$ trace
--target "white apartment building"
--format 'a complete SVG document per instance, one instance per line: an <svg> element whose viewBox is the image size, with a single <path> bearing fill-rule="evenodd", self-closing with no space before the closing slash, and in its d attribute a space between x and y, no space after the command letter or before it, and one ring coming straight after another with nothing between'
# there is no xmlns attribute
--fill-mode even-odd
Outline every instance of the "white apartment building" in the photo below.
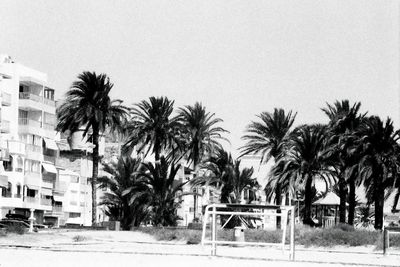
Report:
<svg viewBox="0 0 400 267"><path fill-rule="evenodd" d="M37 223L47 223L58 226L76 218L81 218L81 224L91 225L90 214L91 205L90 196L90 187L87 183L89 161L85 165L79 157L79 170L68 170L60 157L60 147L64 144L58 140L55 129L56 121L56 104L54 98L54 89L48 86L47 75L43 73L14 62L7 56L0 56L0 85L1 99L0 120L1 124L0 145L1 152L0 156L0 218L4 218L7 213L16 213L28 216L33 212ZM80 175L85 172L84 178Z"/></svg>

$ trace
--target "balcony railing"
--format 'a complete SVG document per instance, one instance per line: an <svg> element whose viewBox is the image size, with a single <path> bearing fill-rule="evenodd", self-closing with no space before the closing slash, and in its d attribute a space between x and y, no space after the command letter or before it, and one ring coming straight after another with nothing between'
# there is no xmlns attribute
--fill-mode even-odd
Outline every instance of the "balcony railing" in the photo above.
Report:
<svg viewBox="0 0 400 267"><path fill-rule="evenodd" d="M50 99L44 98L43 99L43 103L47 105L54 106L55 106L55 101Z"/></svg>
<svg viewBox="0 0 400 267"><path fill-rule="evenodd" d="M42 205L51 206L52 204L52 200L51 199L47 199L41 198L40 201L41 206Z"/></svg>
<svg viewBox="0 0 400 267"><path fill-rule="evenodd" d="M47 105L49 105L55 107L55 101L50 99L44 98L41 96L27 92L20 92L19 95L19 99L27 99L32 100L36 102L43 103Z"/></svg>
<svg viewBox="0 0 400 267"><path fill-rule="evenodd" d="M2 120L0 124L1 124L0 128L2 133L9 133L10 131L10 122L6 120Z"/></svg>
<svg viewBox="0 0 400 267"><path fill-rule="evenodd" d="M33 204L38 204L39 202L39 198L26 196L25 198L25 202Z"/></svg>
<svg viewBox="0 0 400 267"><path fill-rule="evenodd" d="M26 150L27 152L42 153L42 147L40 146L30 144L26 144Z"/></svg>
<svg viewBox="0 0 400 267"><path fill-rule="evenodd" d="M43 155L44 161L50 162L54 164L56 163L56 157L53 156Z"/></svg>
<svg viewBox="0 0 400 267"><path fill-rule="evenodd" d="M32 100L38 102L42 102L42 98L43 99L41 96L37 95L27 92L20 92L19 95L19 99L27 99Z"/></svg>
<svg viewBox="0 0 400 267"><path fill-rule="evenodd" d="M42 123L43 128L47 130L53 131L55 130L55 126L54 124L46 123Z"/></svg>
<svg viewBox="0 0 400 267"><path fill-rule="evenodd" d="M63 206L57 205L53 205L53 210L52 208L53 212L63 212Z"/></svg>
<svg viewBox="0 0 400 267"><path fill-rule="evenodd" d="M39 128L41 128L41 122L39 121L33 120L26 118L19 118L19 125L23 125Z"/></svg>
<svg viewBox="0 0 400 267"><path fill-rule="evenodd" d="M11 104L11 94L3 92L2 93L2 105L6 106L10 106Z"/></svg>

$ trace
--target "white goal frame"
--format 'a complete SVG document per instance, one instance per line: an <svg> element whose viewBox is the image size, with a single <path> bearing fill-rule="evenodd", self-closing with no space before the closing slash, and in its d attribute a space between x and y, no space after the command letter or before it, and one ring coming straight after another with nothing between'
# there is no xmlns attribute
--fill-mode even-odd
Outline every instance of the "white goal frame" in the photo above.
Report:
<svg viewBox="0 0 400 267"><path fill-rule="evenodd" d="M281 246L283 253L285 250L285 241L288 222L290 222L290 242L289 259L293 261L295 260L295 244L294 240L295 224L295 211L294 206L261 205L243 204L211 204L205 207L205 213L203 219L202 236L201 243L204 247L205 244L211 244L211 255L216 257L217 244L253 245L276 246ZM281 223L283 230L282 239L281 243L250 242L232 241L217 240L217 215L230 215L229 219L225 223L220 229L223 229L232 217L243 215L258 217L270 216L281 217L283 222ZM211 239L206 241L207 222L210 216L211 222ZM221 209L228 209L226 208L234 209L243 208L260 210L263 212L251 211L221 211ZM280 210L280 213L277 211Z"/></svg>

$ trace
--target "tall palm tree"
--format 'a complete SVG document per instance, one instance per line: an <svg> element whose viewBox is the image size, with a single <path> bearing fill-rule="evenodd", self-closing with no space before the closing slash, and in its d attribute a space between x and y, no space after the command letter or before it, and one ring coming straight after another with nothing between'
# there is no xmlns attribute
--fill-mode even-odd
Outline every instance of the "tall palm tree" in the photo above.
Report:
<svg viewBox="0 0 400 267"><path fill-rule="evenodd" d="M359 114L361 103L357 102L351 106L348 100L343 100L341 101L337 101L332 105L327 103L327 107L321 110L327 115L330 120L328 133L329 139L328 143L331 150L337 177L338 179L338 187L340 200L339 211L339 222L344 223L346 222L346 210L347 184L349 184L349 203L350 201L348 221L352 224L354 219L355 197L355 180L357 176L355 172L358 161L357 154L353 148L355 140L357 140L356 132L362 123L364 116Z"/></svg>
<svg viewBox="0 0 400 267"><path fill-rule="evenodd" d="M384 123L378 116L370 116L360 130L361 137L360 144L363 149L363 156L360 165L361 168L360 173L363 179L367 197L369 203L374 203L375 207L375 229L381 229L383 225L383 213L385 188L392 184L390 178L397 175L397 164L398 164L396 152L398 146L397 142L399 138L399 132L394 131L393 123L389 117Z"/></svg>
<svg viewBox="0 0 400 267"><path fill-rule="evenodd" d="M289 140L290 130L298 113L292 114L292 110L287 113L282 109L275 108L273 113L263 112L257 116L262 122L251 122L247 127L247 134L241 138L248 142L241 148L242 152L242 155L253 154L257 154L261 155L261 159L260 164L268 162L272 158L276 161L281 157L285 155L287 150L287 141ZM275 183L275 205L281 205L281 187L279 183ZM280 228L280 217L277 217L277 228Z"/></svg>
<svg viewBox="0 0 400 267"><path fill-rule="evenodd" d="M104 188L109 189L103 196L102 201L99 205L105 205L110 217L114 217L114 220L120 221L122 229L128 230L133 226L139 226L146 216L146 210L143 205L129 202L134 191L130 191L127 195L125 192L128 188L134 188L138 191L138 177L137 173L141 170L141 160L121 155L117 162L103 163L104 169L102 169L110 175L98 177L99 188Z"/></svg>
<svg viewBox="0 0 400 267"><path fill-rule="evenodd" d="M126 130L127 134L127 140L124 145L124 151L129 151L138 145L136 148L137 152L142 152L147 146L146 156L151 148L156 161L160 160L161 153L166 150L175 149L177 148L179 132L180 128L176 117L172 117L174 101L169 100L167 97L150 97L148 101L144 100L133 107L131 111L132 118Z"/></svg>
<svg viewBox="0 0 400 267"><path fill-rule="evenodd" d="M303 223L305 224L314 225L311 216L312 194L312 187L314 179L321 179L328 183L331 183L331 171L329 168L330 165L325 156L325 143L326 127L321 125L316 125L310 126L306 125L300 127L293 132L291 143L291 149L287 156L280 158L276 165L273 168L274 176L278 179L277 183L284 184L292 188L297 188L300 186L304 187L305 197L304 201L305 205L305 209Z"/></svg>
<svg viewBox="0 0 400 267"><path fill-rule="evenodd" d="M182 125L187 144L185 150L187 150L189 162L193 163L193 168L196 174L199 163L203 160L204 156L213 152L217 148L221 148L221 144L217 141L222 140L227 140L221 135L228 131L216 125L224 120L215 117L215 113L208 113L203 105L197 101L192 107L188 105L179 109L178 120ZM194 194L194 219L196 219L197 201L197 194ZM195 187L194 189L195 193L197 190Z"/></svg>
<svg viewBox="0 0 400 267"><path fill-rule="evenodd" d="M106 74L100 74L98 75L94 72L88 72L86 71L78 75L77 79L72 85L70 90L66 92L65 100L57 110L58 121L56 131L65 132L68 130L73 133L84 126L83 137L90 135L92 141L94 145L92 156L93 156L93 170L91 182L92 188L92 224L95 225L96 221L96 190L98 173L99 155L99 138L100 134L105 132L108 127L111 131L120 130L125 123L128 109L122 105L122 100L111 100L109 94L113 86Z"/></svg>

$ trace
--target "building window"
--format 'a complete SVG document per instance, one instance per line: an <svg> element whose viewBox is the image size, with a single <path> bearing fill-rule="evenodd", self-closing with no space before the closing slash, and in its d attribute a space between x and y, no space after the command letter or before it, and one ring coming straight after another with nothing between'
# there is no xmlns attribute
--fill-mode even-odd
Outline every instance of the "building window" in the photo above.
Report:
<svg viewBox="0 0 400 267"><path fill-rule="evenodd" d="M69 214L69 218L79 218L81 214L79 213L74 212L70 212Z"/></svg>
<svg viewBox="0 0 400 267"><path fill-rule="evenodd" d="M17 172L22 172L23 170L23 168L24 166L22 157L18 156L17 157L17 162L15 170Z"/></svg>
<svg viewBox="0 0 400 267"><path fill-rule="evenodd" d="M12 171L12 166L13 158L11 155L9 158L9 161L3 161L3 166L5 171Z"/></svg>

